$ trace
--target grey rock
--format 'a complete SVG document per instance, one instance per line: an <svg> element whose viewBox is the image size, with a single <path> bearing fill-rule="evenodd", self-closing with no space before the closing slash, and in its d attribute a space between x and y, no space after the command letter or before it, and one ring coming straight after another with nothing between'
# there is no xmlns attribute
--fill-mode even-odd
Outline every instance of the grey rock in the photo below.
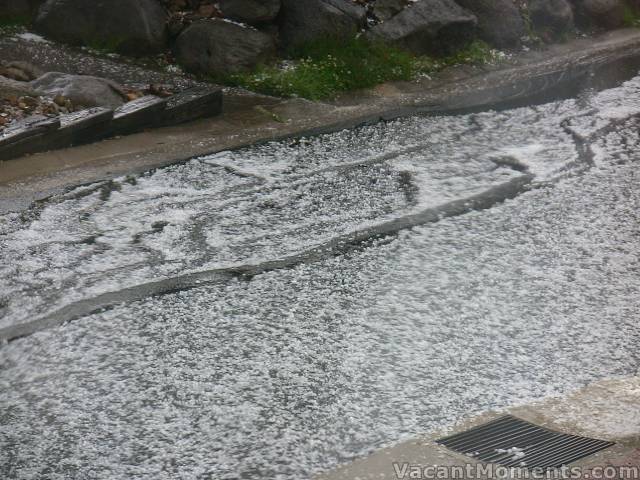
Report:
<svg viewBox="0 0 640 480"><path fill-rule="evenodd" d="M548 33L552 36L557 36L569 31L574 28L574 22L573 11L570 3L566 0L530 0L529 6L529 10L531 21L535 29L540 32Z"/></svg>
<svg viewBox="0 0 640 480"><path fill-rule="evenodd" d="M409 0L377 0L373 7L373 13L379 20L384 21L388 20L394 16L399 13L409 4Z"/></svg>
<svg viewBox="0 0 640 480"><path fill-rule="evenodd" d="M284 48L294 48L311 41L327 38L342 39L353 37L366 23L366 13L365 9L347 0L282 0L282 5L280 17L280 37Z"/></svg>
<svg viewBox="0 0 640 480"><path fill-rule="evenodd" d="M0 99L7 99L11 97L30 96L37 96L37 93L29 83L25 82L17 81L0 75Z"/></svg>
<svg viewBox="0 0 640 480"><path fill-rule="evenodd" d="M47 0L45 4L41 7L35 22L36 30L49 37L59 41L75 45L88 45L127 54L140 55L161 52L167 45L166 21L168 15L157 0Z"/></svg>
<svg viewBox="0 0 640 480"><path fill-rule="evenodd" d="M74 75L56 72L50 72L31 82L30 86L41 94L50 96L61 95L71 100L74 106L93 107L106 107L114 109L125 103L121 92L121 87L114 82L109 80L97 77L80 75Z"/></svg>
<svg viewBox="0 0 640 480"><path fill-rule="evenodd" d="M624 2L621 0L571 0L574 5L577 19L582 24L588 26L596 26L609 29L613 29L623 26L624 22Z"/></svg>
<svg viewBox="0 0 640 480"><path fill-rule="evenodd" d="M280 10L281 4L281 0L218 0L218 7L224 16L238 21L247 23L252 25L265 23L274 20Z"/></svg>
<svg viewBox="0 0 640 480"><path fill-rule="evenodd" d="M256 66L269 60L275 53L275 42L270 36L255 29L217 19L215 20L202 20L194 23L184 30L177 39L175 49L177 61L190 71L219 75L234 73L249 70Z"/></svg>
<svg viewBox="0 0 640 480"><path fill-rule="evenodd" d="M456 3L472 12L478 18L478 34L480 38L493 45L499 48L514 48L519 46L522 38L526 35L526 31L525 24L519 10L515 5L513 0L456 0Z"/></svg>
<svg viewBox="0 0 640 480"><path fill-rule="evenodd" d="M427 54L445 54L456 50L468 43L474 36L477 20L471 12L461 7L452 0L420 0L389 20L377 25L370 30L367 35L369 39L379 39L410 51L418 55Z"/></svg>

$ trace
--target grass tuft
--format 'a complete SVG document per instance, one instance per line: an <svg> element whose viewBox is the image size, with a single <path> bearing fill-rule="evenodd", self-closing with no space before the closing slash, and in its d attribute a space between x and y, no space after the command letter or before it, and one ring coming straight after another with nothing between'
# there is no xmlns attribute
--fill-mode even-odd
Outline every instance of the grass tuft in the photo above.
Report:
<svg viewBox="0 0 640 480"><path fill-rule="evenodd" d="M623 18L623 22L624 26L629 27L640 27L640 10L636 7L629 4L625 4L624 7Z"/></svg>
<svg viewBox="0 0 640 480"><path fill-rule="evenodd" d="M473 64L477 65L496 62L498 52L490 48L488 44L482 41L474 41L465 48L452 55L451 55L440 60L440 63L445 66L449 66L461 64Z"/></svg>
<svg viewBox="0 0 640 480"><path fill-rule="evenodd" d="M354 39L346 41L325 40L308 44L290 53L296 59L279 68L274 66L262 66L252 72L235 74L224 79L225 83L270 95L286 97L301 97L313 100L318 100L335 97L338 93L368 88L388 81L401 80L411 80L422 74L430 74L448 66L465 63L486 63L496 59L496 52L483 42L474 42L465 49L451 56L443 58L417 57L409 53L381 43L372 43L362 39Z"/></svg>
<svg viewBox="0 0 640 480"><path fill-rule="evenodd" d="M31 18L28 16L15 15L17 16L0 16L0 27L4 28L9 27L18 27L27 26L31 24Z"/></svg>
<svg viewBox="0 0 640 480"><path fill-rule="evenodd" d="M123 38L113 37L114 38L92 39L84 43L88 48L95 51L99 53L106 54L117 53L122 44L127 40Z"/></svg>

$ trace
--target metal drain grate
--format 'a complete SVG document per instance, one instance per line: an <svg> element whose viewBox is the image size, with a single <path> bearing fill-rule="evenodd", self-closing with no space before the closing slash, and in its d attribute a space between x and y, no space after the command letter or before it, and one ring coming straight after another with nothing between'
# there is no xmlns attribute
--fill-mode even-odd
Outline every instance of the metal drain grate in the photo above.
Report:
<svg viewBox="0 0 640 480"><path fill-rule="evenodd" d="M437 440L437 443L457 452L465 454L483 462L494 463L509 467L525 467L529 469L538 468L547 469L560 467L614 445L612 442L561 433L550 430L512 416L504 416L488 423L461 433Z"/></svg>

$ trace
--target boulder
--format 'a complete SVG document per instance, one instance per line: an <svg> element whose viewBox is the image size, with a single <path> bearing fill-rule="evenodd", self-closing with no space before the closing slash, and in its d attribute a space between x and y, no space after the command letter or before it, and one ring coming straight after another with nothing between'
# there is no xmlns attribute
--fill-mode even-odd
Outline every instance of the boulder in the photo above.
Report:
<svg viewBox="0 0 640 480"><path fill-rule="evenodd" d="M363 7L356 5L348 0L282 0L282 4L280 16L280 36L283 46L288 49L295 48L312 41L328 38L333 39L346 39L354 36L366 23L366 11Z"/></svg>
<svg viewBox="0 0 640 480"><path fill-rule="evenodd" d="M25 61L11 61L9 62L0 62L0 75L16 80L26 82L34 80L44 73L37 67Z"/></svg>
<svg viewBox="0 0 640 480"><path fill-rule="evenodd" d="M37 96L37 92L32 87L29 83L14 80L0 75L0 99L4 100L24 96Z"/></svg>
<svg viewBox="0 0 640 480"><path fill-rule="evenodd" d="M479 37L495 47L508 49L519 47L522 38L527 34L525 24L519 10L512 0L456 0L456 3L472 12L477 17L478 23L478 33Z"/></svg>
<svg viewBox="0 0 640 480"><path fill-rule="evenodd" d="M529 12L531 21L533 26L538 32L548 35L552 38L557 37L573 29L574 27L574 20L572 7L567 0L530 0L529 5Z"/></svg>
<svg viewBox="0 0 640 480"><path fill-rule="evenodd" d="M625 8L623 0L572 0L575 8L577 20L584 25L600 27L610 29L621 27L624 23L624 14Z"/></svg>
<svg viewBox="0 0 640 480"><path fill-rule="evenodd" d="M185 29L176 40L175 51L178 62L190 71L216 75L225 75L250 70L256 66L269 60L275 53L275 43L272 37L253 28L221 20L202 20L194 23Z"/></svg>
<svg viewBox="0 0 640 480"><path fill-rule="evenodd" d="M29 83L31 87L42 95L56 96L60 95L70 100L74 106L91 107L104 107L115 109L124 103L124 99L121 87L114 82L106 79L97 77L80 75L74 75L56 72L50 72Z"/></svg>
<svg viewBox="0 0 640 480"><path fill-rule="evenodd" d="M281 6L280 0L219 0L217 4L218 8L223 15L228 18L253 25L265 23L271 21L276 18Z"/></svg>
<svg viewBox="0 0 640 480"><path fill-rule="evenodd" d="M373 7L373 12L376 18L381 21L385 21L388 20L394 16L399 13L410 3L409 0L376 0L376 1Z"/></svg>
<svg viewBox="0 0 640 480"><path fill-rule="evenodd" d="M381 40L410 51L417 55L430 54L448 54L467 44L474 36L477 21L475 16L469 11L461 7L452 0L420 0L387 21L377 25L368 32L367 37L374 40Z"/></svg>
<svg viewBox="0 0 640 480"><path fill-rule="evenodd" d="M157 0L49 0L41 7L35 22L36 31L56 40L75 45L84 45L132 55L141 55L160 52L165 48L167 43L166 24L167 16L165 11Z"/></svg>
<svg viewBox="0 0 640 480"><path fill-rule="evenodd" d="M30 23L36 14L38 9L44 0L0 0L0 20L7 22Z"/></svg>

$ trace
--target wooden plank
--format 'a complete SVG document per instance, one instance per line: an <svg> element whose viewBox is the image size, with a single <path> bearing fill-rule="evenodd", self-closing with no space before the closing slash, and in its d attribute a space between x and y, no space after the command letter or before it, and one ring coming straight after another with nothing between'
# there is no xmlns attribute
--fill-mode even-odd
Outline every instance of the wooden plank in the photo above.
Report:
<svg viewBox="0 0 640 480"><path fill-rule="evenodd" d="M110 134L113 115L113 110L101 107L95 107L61 115L60 117L61 127L57 130L35 138L31 140L31 153L41 152L73 146L91 142L105 138Z"/></svg>
<svg viewBox="0 0 640 480"><path fill-rule="evenodd" d="M33 115L21 121L11 125L0 133L0 150L11 144L18 142L26 138L36 136L48 131L55 130L60 127L60 120L57 118L51 118L41 115Z"/></svg>
<svg viewBox="0 0 640 480"><path fill-rule="evenodd" d="M105 138L110 134L111 128L111 123L114 116L114 111L110 109L102 107L96 107L64 115L61 116L61 127L59 131L65 136L69 138L69 145L78 145L88 143Z"/></svg>
<svg viewBox="0 0 640 480"><path fill-rule="evenodd" d="M125 104L114 111L101 107L97 107L62 115L58 118L50 118L43 116L33 116L4 130L0 136L0 161L34 153L63 148L99 140L114 135L124 135L137 132L148 128L165 125L173 125L217 115L222 111L222 90L214 87L195 87L165 99L151 95L145 96Z"/></svg>
<svg viewBox="0 0 640 480"><path fill-rule="evenodd" d="M167 100L152 95L148 95L127 103L115 110L112 125L112 133L116 135L124 135L140 131L146 128L157 126L161 123L166 106Z"/></svg>
<svg viewBox="0 0 640 480"><path fill-rule="evenodd" d="M0 146L0 160L7 160L38 152L39 150L34 150L34 145L38 144L43 141L49 132L44 132L36 133L32 135L23 137L9 144Z"/></svg>
<svg viewBox="0 0 640 480"><path fill-rule="evenodd" d="M62 115L56 119L47 119L56 121L44 123L46 128L31 128L28 135L24 133L22 129L17 130L15 136L11 137L13 141L0 148L0 160L6 160L30 154L63 148L84 143L89 143L106 137L110 134L113 111L106 108L97 107ZM34 119L30 125L37 127L43 126ZM61 127L54 130L48 127L57 123Z"/></svg>
<svg viewBox="0 0 640 480"><path fill-rule="evenodd" d="M222 110L222 92L221 88L203 86L205 87L195 87L176 94L168 98L167 105L163 118L162 125L175 125L195 120L201 118L209 118L220 114Z"/></svg>

